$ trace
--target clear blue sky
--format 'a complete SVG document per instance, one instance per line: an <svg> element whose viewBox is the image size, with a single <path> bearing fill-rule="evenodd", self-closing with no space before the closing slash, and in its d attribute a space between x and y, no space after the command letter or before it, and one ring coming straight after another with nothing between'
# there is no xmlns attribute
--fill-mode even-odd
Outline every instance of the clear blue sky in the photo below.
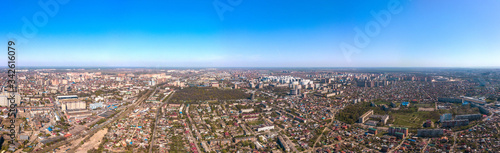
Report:
<svg viewBox="0 0 500 153"><path fill-rule="evenodd" d="M440 1L420 0L400 0L397 14L391 14L391 18L386 26L382 26L369 43L347 58L340 46L342 42L355 46L356 27L363 30L367 24L378 20L370 13L389 9L388 5L393 3L389 0L366 1L360 0L298 0L294 1L276 0L272 1L258 0L244 0L239 4L230 5L232 0L217 0L231 10L223 13L221 18L213 4L215 0L150 0L146 1L132 0L115 1L89 0L82 1L70 0L65 4L58 3L58 12L53 14L48 13L35 1L5 0L0 9L0 24L1 46L5 49L10 32L18 35L25 40L18 40L18 66L118 66L203 67L500 67L500 1L496 0L473 1L469 0L444 0ZM23 27L27 29L23 17L35 25L36 33L26 30L29 35L23 35ZM7 63L6 55L2 55L0 63ZM46 24L42 23L44 13L47 17ZM38 16L37 21L33 21L33 16ZM56 0L40 0L43 2Z"/></svg>

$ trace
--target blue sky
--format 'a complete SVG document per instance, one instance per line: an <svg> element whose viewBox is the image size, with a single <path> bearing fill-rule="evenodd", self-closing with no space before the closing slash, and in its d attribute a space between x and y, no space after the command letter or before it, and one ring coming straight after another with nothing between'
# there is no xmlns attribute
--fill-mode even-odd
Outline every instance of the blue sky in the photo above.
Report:
<svg viewBox="0 0 500 153"><path fill-rule="evenodd" d="M230 3L238 0L151 0L146 2L135 0L124 0L119 2L90 0L84 1L64 0L41 0L41 2L57 4L59 9L54 13L47 11L36 1L29 2L14 0L6 0L0 9L0 34L5 48L8 40L15 34L17 39L17 61L19 66L105 66L196 67L500 67L500 61L500 6L500 1L496 0L473 1L467 0L445 0L441 1L417 0L380 0L376 1L346 0L309 0L285 1L243 0L238 4ZM366 33L366 26L374 22L380 27L364 48L356 45L356 27ZM384 27L371 12L389 11L391 4L398 4L399 13L390 13L390 19ZM347 56L340 46L342 42L357 48L358 52ZM214 6L214 2L227 9L221 17ZM35 27L36 32L29 31L23 18ZM0 59L3 64L7 62L6 57ZM52 5L48 10L55 10Z"/></svg>

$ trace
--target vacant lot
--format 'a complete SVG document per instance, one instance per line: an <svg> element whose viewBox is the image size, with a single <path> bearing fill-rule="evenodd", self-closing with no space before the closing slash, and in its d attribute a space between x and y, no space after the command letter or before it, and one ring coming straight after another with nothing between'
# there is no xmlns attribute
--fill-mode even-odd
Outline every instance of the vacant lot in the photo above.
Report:
<svg viewBox="0 0 500 153"><path fill-rule="evenodd" d="M75 151L78 153L86 153L87 151L98 147L103 138L108 131L108 129L106 128L104 129L103 129L94 134L89 140L89 141L85 143Z"/></svg>

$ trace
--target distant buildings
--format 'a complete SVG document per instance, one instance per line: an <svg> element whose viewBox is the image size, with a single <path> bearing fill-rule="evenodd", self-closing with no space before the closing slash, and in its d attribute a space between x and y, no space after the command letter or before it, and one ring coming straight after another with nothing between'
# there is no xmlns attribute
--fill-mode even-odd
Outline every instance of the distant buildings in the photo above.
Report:
<svg viewBox="0 0 500 153"><path fill-rule="evenodd" d="M403 102L402 101L401 106L409 107L410 105L410 103L408 102Z"/></svg>
<svg viewBox="0 0 500 153"><path fill-rule="evenodd" d="M481 114L490 114L490 111L484 107L480 104L475 103L471 103L471 106L474 107L478 107L479 110Z"/></svg>
<svg viewBox="0 0 500 153"><path fill-rule="evenodd" d="M417 135L421 137L438 137L444 134L444 130L442 129L421 129L417 130Z"/></svg>
<svg viewBox="0 0 500 153"><path fill-rule="evenodd" d="M482 105L486 104L486 101L478 99L471 97L461 96L462 102L469 102L477 104Z"/></svg>
<svg viewBox="0 0 500 153"><path fill-rule="evenodd" d="M373 110L370 110L368 111L359 117L359 118L358 122L361 123L365 123L363 122L367 121L368 118L372 115L373 115L374 110L373 112Z"/></svg>
<svg viewBox="0 0 500 153"><path fill-rule="evenodd" d="M450 127L465 126L469 124L469 120L467 119L462 119L460 120L450 120L442 122L442 127Z"/></svg>
<svg viewBox="0 0 500 153"><path fill-rule="evenodd" d="M445 127L451 127L464 126L469 124L469 121L477 120L481 119L482 115L480 114L472 114L460 115L456 115L454 120L452 119L452 115L448 113L449 114L445 114L441 115L440 120L440 122L443 124L440 126Z"/></svg>
<svg viewBox="0 0 500 153"><path fill-rule="evenodd" d="M452 114L448 113L446 114L442 114L440 117L440 122L442 122L447 121L452 119Z"/></svg>
<svg viewBox="0 0 500 153"><path fill-rule="evenodd" d="M100 108L104 106L102 102L98 103L93 103L89 105L90 109L95 109Z"/></svg>
<svg viewBox="0 0 500 153"><path fill-rule="evenodd" d="M242 109L241 108L240 113L249 113L254 111L254 109L252 108L248 108L250 109Z"/></svg>
<svg viewBox="0 0 500 153"><path fill-rule="evenodd" d="M258 127L257 130L258 132L270 130L274 129L274 125L263 125L265 126Z"/></svg>
<svg viewBox="0 0 500 153"><path fill-rule="evenodd" d="M0 93L0 106L9 106L11 104L8 99L8 97L11 95L7 92L4 91ZM21 97L19 93L15 93L15 99L14 97L15 103L15 104L20 105L21 99Z"/></svg>
<svg viewBox="0 0 500 153"><path fill-rule="evenodd" d="M301 117L296 116L294 119L300 122L305 123L307 122L307 120Z"/></svg>
<svg viewBox="0 0 500 153"><path fill-rule="evenodd" d="M289 146L285 140L284 140L282 136L278 136L278 143L285 152L290 152L291 150Z"/></svg>
<svg viewBox="0 0 500 153"><path fill-rule="evenodd" d="M370 121L366 121L365 124L365 125L376 126L377 126L378 122L379 121L375 121L369 120Z"/></svg>
<svg viewBox="0 0 500 153"><path fill-rule="evenodd" d="M433 120L428 119L424 122L423 127L434 127L434 122L431 121Z"/></svg>
<svg viewBox="0 0 500 153"><path fill-rule="evenodd" d="M379 133L378 132L377 129L373 128L369 128L368 131L368 133L375 134L375 135Z"/></svg>
<svg viewBox="0 0 500 153"><path fill-rule="evenodd" d="M65 114L68 119L73 118L84 118L92 115L92 112L85 109L86 110L77 110L67 111L67 113Z"/></svg>
<svg viewBox="0 0 500 153"><path fill-rule="evenodd" d="M389 135L392 135L397 137L403 139L408 135L408 128L398 127L389 127L388 132Z"/></svg>
<svg viewBox="0 0 500 153"><path fill-rule="evenodd" d="M244 117L243 119L246 121L253 121L258 119L258 117Z"/></svg>
<svg viewBox="0 0 500 153"><path fill-rule="evenodd" d="M389 120L389 115L371 115L370 118L375 119L380 119L379 123L380 122L383 122L381 123L385 125L386 123L387 125L388 118Z"/></svg>
<svg viewBox="0 0 500 153"><path fill-rule="evenodd" d="M85 109L86 109L86 103L83 101L81 101L77 99L62 99L64 100L60 100L61 105L61 109L64 111L70 110Z"/></svg>
<svg viewBox="0 0 500 153"><path fill-rule="evenodd" d="M381 119L381 121L384 125L387 124L388 118L389 120L389 115L384 115Z"/></svg>
<svg viewBox="0 0 500 153"><path fill-rule="evenodd" d="M92 112L88 111L86 106L86 102L82 101L78 99L78 96L74 95L70 95L66 96L57 96L57 102L60 103L61 107L61 110L66 112L65 114L68 119L73 118L84 118L92 115Z"/></svg>
<svg viewBox="0 0 500 153"><path fill-rule="evenodd" d="M215 144L219 145L223 145L230 144L231 142L231 140L229 139L213 139L215 140L210 140L209 143L211 145L217 145Z"/></svg>
<svg viewBox="0 0 500 153"><path fill-rule="evenodd" d="M234 138L234 143L237 143L243 141L256 141L256 137L252 136L247 136L249 137L244 137Z"/></svg>
<svg viewBox="0 0 500 153"><path fill-rule="evenodd" d="M458 103L462 103L462 99L454 98L449 98L439 97L438 100L439 102L443 102Z"/></svg>
<svg viewBox="0 0 500 153"><path fill-rule="evenodd" d="M457 120L468 119L470 121L477 120L481 119L482 115L480 114L469 114L465 115L456 115L455 118Z"/></svg>
<svg viewBox="0 0 500 153"><path fill-rule="evenodd" d="M59 102L60 100L69 99L78 99L78 96L76 95L67 95L63 96L57 96L56 98L56 102Z"/></svg>

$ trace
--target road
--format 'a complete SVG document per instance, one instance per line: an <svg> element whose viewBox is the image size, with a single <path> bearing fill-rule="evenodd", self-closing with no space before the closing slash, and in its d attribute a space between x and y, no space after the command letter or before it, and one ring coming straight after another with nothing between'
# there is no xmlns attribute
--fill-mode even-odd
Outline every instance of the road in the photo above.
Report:
<svg viewBox="0 0 500 153"><path fill-rule="evenodd" d="M169 95L173 95L175 92L176 91L172 91L172 92L161 99L160 102L162 102L166 97L169 97L163 104L159 107L157 109L155 121L152 135L150 149L149 147L149 152L152 153L152 149L154 145L155 141L155 136L156 138L155 134L157 130L157 127L156 126L158 122L159 112L161 109L163 107L168 104L168 102L172 96L170 96L170 98Z"/></svg>
<svg viewBox="0 0 500 153"><path fill-rule="evenodd" d="M315 146L323 135L323 133L327 130L325 129L329 129L327 128L331 126L329 125L332 125L335 120L335 118L336 110L332 111L333 113L333 115L330 123L327 124L324 129L321 133L320 137L319 135L318 137L313 145L312 150L313 152L315 148Z"/></svg>
<svg viewBox="0 0 500 153"><path fill-rule="evenodd" d="M188 113L190 111L185 111L188 118L190 122L189 123L191 124L186 126L188 127L190 126L194 128L190 130L189 134L189 138L193 143L194 141L195 147L196 147L198 152L201 153L200 147L198 145L201 143L197 143L199 142L194 138L193 134L194 135L193 133L196 131L197 133L198 129L194 126L193 122L194 123L192 119ZM189 109L189 107L186 107L186 109Z"/></svg>
<svg viewBox="0 0 500 153"><path fill-rule="evenodd" d="M474 128L478 126L478 124L477 124L472 127L471 128L459 131L456 131L453 133L454 137L454 143L450 150L450 152L454 152L453 151L456 146L456 140L457 142L456 138L458 134L466 131L472 128ZM494 114L493 112L491 115L483 118L482 121L484 122L488 119L492 117ZM490 112L494 110L491 110L489 109Z"/></svg>
<svg viewBox="0 0 500 153"><path fill-rule="evenodd" d="M399 149L403 143L404 143L405 139L402 139L400 144L396 147L395 148L388 151L388 153L390 153L394 152L394 151Z"/></svg>
<svg viewBox="0 0 500 153"><path fill-rule="evenodd" d="M457 142L456 138L458 134L459 133L453 133L454 137L453 140L454 138L454 143L450 150L450 152L454 152L453 151L456 146L456 140Z"/></svg>
<svg viewBox="0 0 500 153"><path fill-rule="evenodd" d="M426 139L425 145L421 152L422 153L424 153L428 145L428 143L430 139L428 139L430 138ZM452 151L451 150L451 152L452 152Z"/></svg>

